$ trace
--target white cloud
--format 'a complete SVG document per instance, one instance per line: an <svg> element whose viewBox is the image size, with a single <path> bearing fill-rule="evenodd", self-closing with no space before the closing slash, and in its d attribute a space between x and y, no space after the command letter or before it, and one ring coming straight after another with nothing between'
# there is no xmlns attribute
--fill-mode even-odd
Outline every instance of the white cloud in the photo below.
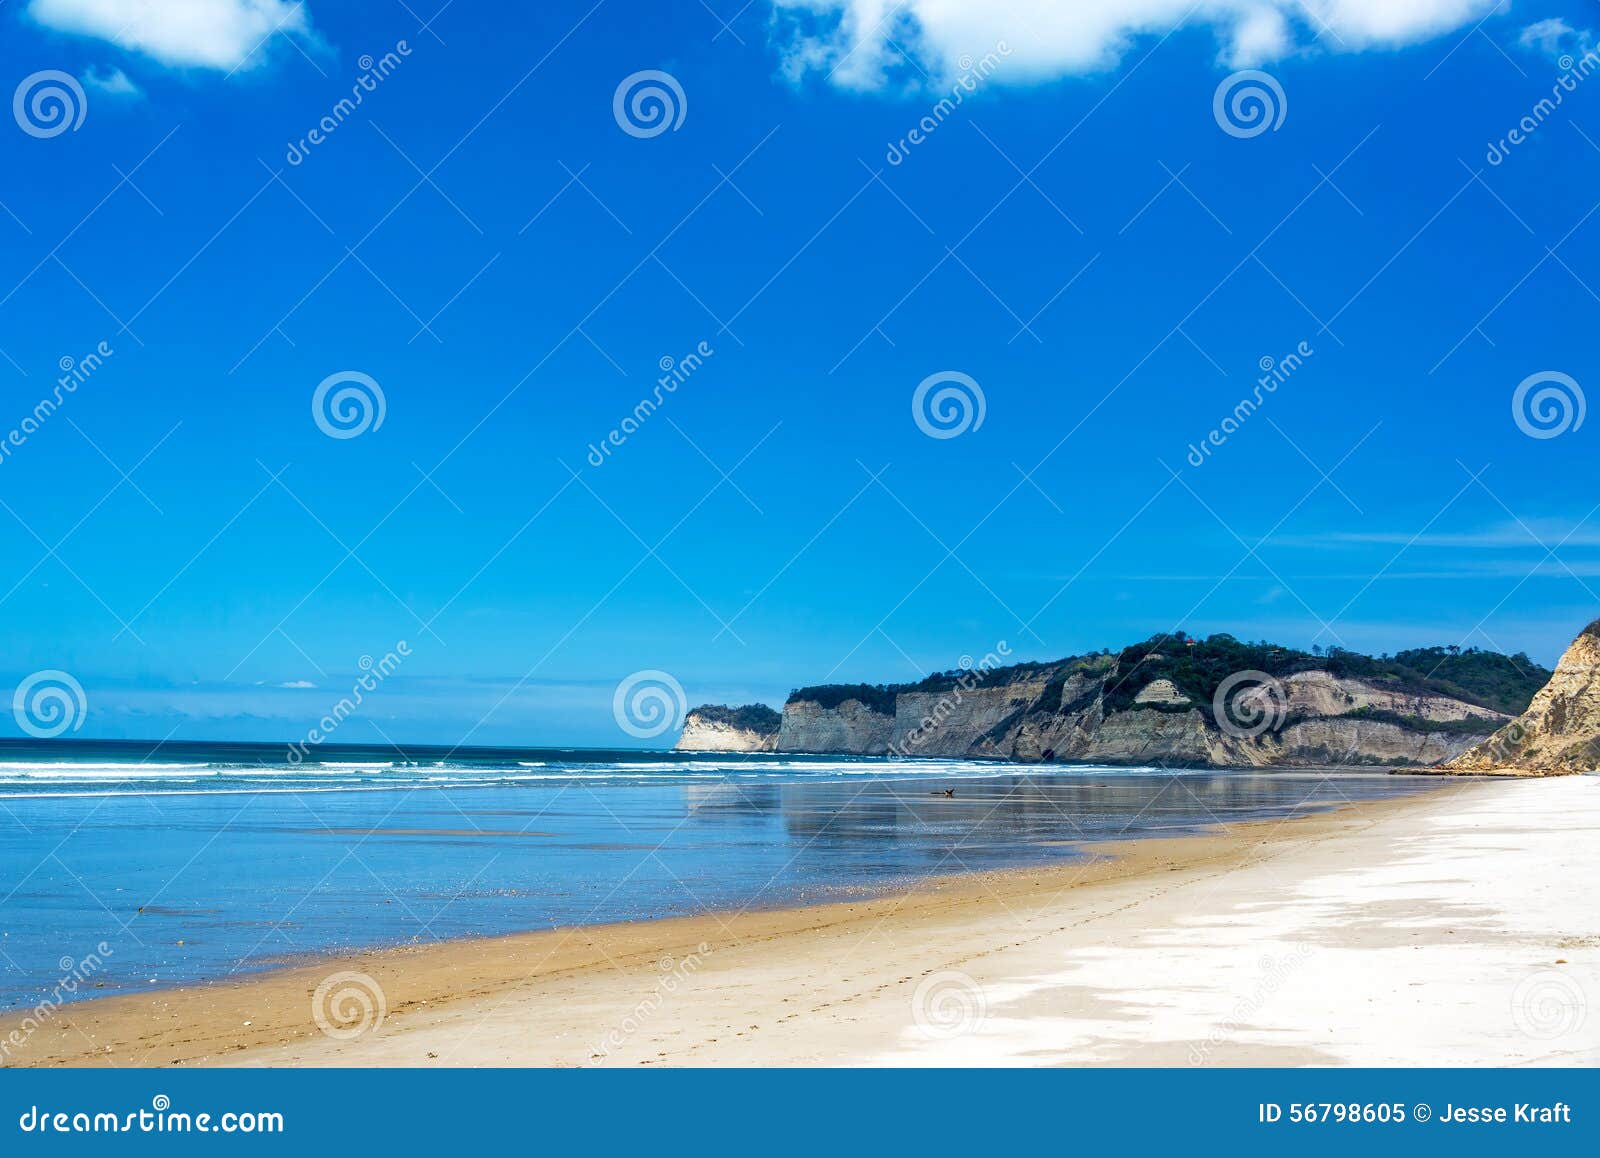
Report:
<svg viewBox="0 0 1600 1158"><path fill-rule="evenodd" d="M1559 18L1551 18L1538 21L1523 28L1518 36L1518 43L1521 47L1538 51L1552 58L1558 58L1569 52L1579 54L1588 51L1593 41L1593 33L1588 30L1576 30L1564 20Z"/></svg>
<svg viewBox="0 0 1600 1158"><path fill-rule="evenodd" d="M91 65L84 71L83 80L90 87L113 97L139 98L143 96L142 90L119 68L112 67L103 70Z"/></svg>
<svg viewBox="0 0 1600 1158"><path fill-rule="evenodd" d="M922 68L946 77L960 73L962 57L981 59L1004 43L1009 50L996 80L1032 81L1110 69L1141 40L1165 36L1181 22L1187 27L1210 27L1219 42L1221 60L1230 68L1258 65L1311 47L1334 52L1406 46L1480 19L1505 0L982 0L773 0L785 72L794 78L820 71L841 87L871 90L909 79L901 49L910 53Z"/></svg>
<svg viewBox="0 0 1600 1158"><path fill-rule="evenodd" d="M59 31L102 39L146 55L166 65L230 71L264 62L273 33L295 34L319 44L303 0L61 0L33 0L27 12L35 22Z"/></svg>

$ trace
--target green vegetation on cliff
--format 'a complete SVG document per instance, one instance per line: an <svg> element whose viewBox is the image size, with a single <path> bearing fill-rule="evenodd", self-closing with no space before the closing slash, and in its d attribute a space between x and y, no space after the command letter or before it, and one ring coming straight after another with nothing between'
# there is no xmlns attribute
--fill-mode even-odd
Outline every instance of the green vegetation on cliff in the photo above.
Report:
<svg viewBox="0 0 1600 1158"><path fill-rule="evenodd" d="M1051 713L1084 705L1100 694L1103 675L1106 712L1129 710L1139 692L1153 679L1166 678L1208 714L1217 689L1231 674L1257 670L1279 679L1303 672L1323 669L1335 677L1359 679L1406 694L1443 696L1508 714L1520 714L1552 673L1521 653L1509 656L1476 648L1445 646L1409 650L1375 657L1335 647L1306 652L1266 642L1248 643L1222 632L1200 640L1178 631L1155 636L1114 653L1105 652L1047 663L1022 663L982 673L959 669L937 673L917 683L820 685L793 690L788 702L809 701L829 710L853 699L872 711L892 716L897 695L910 692L945 692L961 682L991 687L1035 679L1047 671L1051 676L1030 711ZM1066 695L1071 676L1083 675L1077 696ZM1463 732L1483 727L1475 722L1458 726ZM1589 630L1600 635L1600 621Z"/></svg>
<svg viewBox="0 0 1600 1158"><path fill-rule="evenodd" d="M1459 720L1432 720L1425 717L1406 715L1363 706L1347 714L1344 718L1369 720L1381 723L1391 723L1413 732L1453 735L1487 736L1494 733L1502 723L1498 718L1471 715Z"/></svg>
<svg viewBox="0 0 1600 1158"><path fill-rule="evenodd" d="M1521 713L1552 673L1523 654L1508 656L1479 649L1444 646L1410 650L1374 657L1336 647L1305 652L1265 642L1246 643L1224 633L1194 640L1181 632L1153 637L1123 650L1118 657L1118 673L1107 688L1107 711L1125 710L1145 684L1155 678L1167 678L1198 704L1209 706L1220 684L1234 673L1253 669L1281 679L1304 671L1323 670L1338 678L1360 679L1404 694L1444 696L1509 714Z"/></svg>
<svg viewBox="0 0 1600 1158"><path fill-rule="evenodd" d="M855 700L869 710L886 715L894 715L895 697L900 690L910 690L910 685L832 684L796 689L791 692L787 702L808 701L813 702L823 709L836 709L849 700Z"/></svg>
<svg viewBox="0 0 1600 1158"><path fill-rule="evenodd" d="M735 707L724 705L704 705L694 709L693 715L708 723L721 724L763 735L777 734L781 723L781 714L766 704L757 703Z"/></svg>

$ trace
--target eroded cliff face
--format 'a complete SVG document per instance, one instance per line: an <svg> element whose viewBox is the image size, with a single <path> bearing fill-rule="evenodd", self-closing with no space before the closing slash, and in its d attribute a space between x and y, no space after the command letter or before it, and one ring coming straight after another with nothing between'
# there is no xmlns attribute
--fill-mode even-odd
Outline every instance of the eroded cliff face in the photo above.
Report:
<svg viewBox="0 0 1600 1158"><path fill-rule="evenodd" d="M1590 624L1564 654L1548 684L1535 695L1527 711L1482 742L1445 765L1445 771L1469 773L1486 772L1526 775L1558 775L1590 772L1600 768L1600 620Z"/></svg>
<svg viewBox="0 0 1600 1158"><path fill-rule="evenodd" d="M1226 728L1215 719L1215 705L1195 703L1166 678L1145 680L1120 711L1107 709L1108 699L1127 678L1115 669L1087 670L1063 668L1032 668L1019 678L942 692L900 692L892 696L892 711L849 698L833 707L800 698L785 705L778 750L991 758L1033 762L1077 762L1195 766L1431 765L1458 755L1511 716L1446 696L1406 692L1320 671L1303 672L1241 691L1233 705L1246 719Z"/></svg>
<svg viewBox="0 0 1600 1158"><path fill-rule="evenodd" d="M686 718L683 731L675 745L676 750L706 752L770 752L776 750L778 743L777 732L762 732L754 729L736 726L725 721L710 719L697 712L690 712Z"/></svg>
<svg viewBox="0 0 1600 1158"><path fill-rule="evenodd" d="M1279 753L1268 758L1266 763L1313 765L1374 764L1389 765L1432 765L1455 756L1474 743L1475 735L1412 728L1390 722L1347 717L1313 719L1291 725L1258 746L1262 751Z"/></svg>
<svg viewBox="0 0 1600 1158"><path fill-rule="evenodd" d="M898 695L890 743L895 750L906 755L945 755L973 750L1043 693L1047 681L1033 678L989 686L977 686L965 691L959 704L951 693L911 692Z"/></svg>
<svg viewBox="0 0 1600 1158"><path fill-rule="evenodd" d="M1363 710L1383 712L1435 722L1462 721L1473 717L1504 716L1487 709L1444 696L1407 693L1375 685L1359 679L1338 679L1323 671L1311 671L1290 676L1281 681L1287 693L1288 715L1335 717Z"/></svg>
<svg viewBox="0 0 1600 1158"><path fill-rule="evenodd" d="M894 717L880 713L856 700L847 700L836 707L826 708L808 701L791 701L784 706L777 746L779 750L824 753L865 754L886 754L894 733Z"/></svg>

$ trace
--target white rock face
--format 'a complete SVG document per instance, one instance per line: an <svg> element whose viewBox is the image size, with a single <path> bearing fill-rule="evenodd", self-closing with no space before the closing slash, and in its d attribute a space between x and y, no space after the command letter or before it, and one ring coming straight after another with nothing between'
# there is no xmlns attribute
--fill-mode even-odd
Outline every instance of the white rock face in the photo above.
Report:
<svg viewBox="0 0 1600 1158"><path fill-rule="evenodd" d="M1191 703L1190 698L1184 695L1170 679L1161 678L1152 681L1143 688L1135 698L1135 704L1153 704L1173 706L1185 706Z"/></svg>
<svg viewBox="0 0 1600 1158"><path fill-rule="evenodd" d="M776 750L778 742L777 733L764 734L748 729L738 728L724 722L708 720L692 711L686 718L684 729L675 746L675 750L703 752L768 752Z"/></svg>
<svg viewBox="0 0 1600 1158"><path fill-rule="evenodd" d="M1365 709L1386 712L1438 722L1463 720L1473 716L1487 719L1510 720L1509 715L1442 696L1408 694L1358 679L1339 679L1325 671L1309 671L1290 676L1282 682L1287 695L1289 715L1322 716L1338 716Z"/></svg>

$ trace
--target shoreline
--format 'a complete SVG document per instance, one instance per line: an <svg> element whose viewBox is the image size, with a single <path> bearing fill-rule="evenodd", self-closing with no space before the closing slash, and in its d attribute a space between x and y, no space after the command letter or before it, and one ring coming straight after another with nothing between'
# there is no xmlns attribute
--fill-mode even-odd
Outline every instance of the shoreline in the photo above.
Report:
<svg viewBox="0 0 1600 1158"><path fill-rule="evenodd" d="M1283 818L1246 822L1203 834L1087 844L1084 861L932 878L911 891L864 900L506 934L329 957L226 981L67 1003L5 1060L7 1065L344 1065L841 1064L893 1057L908 1028L923 1031L909 1005L921 982L975 962L1026 954L1054 940L1092 953L1131 938L1170 935L1193 911L1168 912L1172 895L1260 886L1263 871L1293 877L1291 862L1347 859L1346 850L1380 827L1391 833L1378 847L1415 840L1451 808L1554 784L1466 780L1452 787ZM992 1061L972 1052L985 1033L924 1041L942 1061ZM1010 967L994 980L958 972L990 1006L1026 980ZM824 1011L854 1005L877 1008L859 1032ZM1143 1050L1123 1064L1174 1064L1166 1050ZM1227 1047L1214 1052L1251 1059L1222 1064L1260 1064L1273 1054ZM320 985L331 1036L320 1029L312 1006ZM1586 777L1581 792L1563 794L1591 806L1595 781ZM0 1040L24 1019L0 1016ZM363 1033L345 1037L340 1011Z"/></svg>

